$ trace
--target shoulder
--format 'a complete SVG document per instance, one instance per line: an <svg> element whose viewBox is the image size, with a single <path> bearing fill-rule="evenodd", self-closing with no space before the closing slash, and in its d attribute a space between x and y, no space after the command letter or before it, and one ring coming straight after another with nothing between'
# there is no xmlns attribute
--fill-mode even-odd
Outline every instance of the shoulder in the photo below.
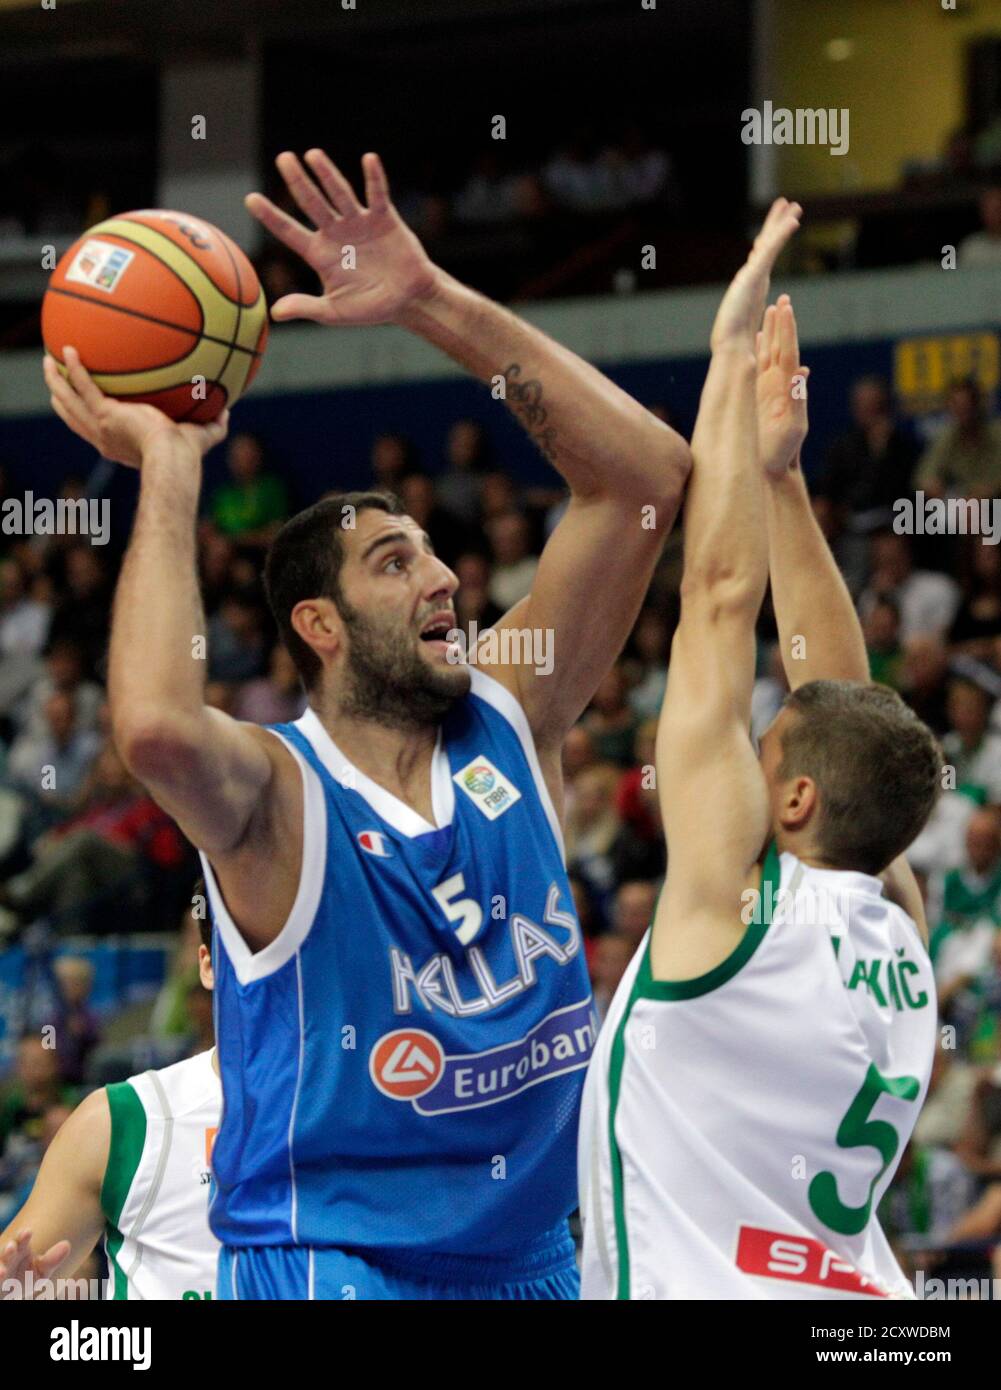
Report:
<svg viewBox="0 0 1001 1390"><path fill-rule="evenodd" d="M96 1192L102 1184L108 1164L112 1137L112 1119L107 1088L100 1088L89 1095L80 1103L62 1125L49 1149L46 1158L58 1163L64 1161L72 1173L75 1182Z"/></svg>

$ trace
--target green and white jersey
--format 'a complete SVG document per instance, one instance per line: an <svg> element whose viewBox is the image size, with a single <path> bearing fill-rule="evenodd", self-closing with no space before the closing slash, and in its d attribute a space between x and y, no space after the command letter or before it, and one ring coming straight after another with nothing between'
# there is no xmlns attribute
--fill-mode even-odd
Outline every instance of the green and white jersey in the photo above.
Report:
<svg viewBox="0 0 1001 1390"><path fill-rule="evenodd" d="M213 1049L166 1068L147 1072L106 1088L111 1116L111 1141L101 1200L107 1223L105 1241L110 1273L106 1298L124 1300L214 1299L219 1245L208 1226L211 1148L219 1125L222 1103L221 1082L212 1065Z"/></svg>
<svg viewBox="0 0 1001 1390"><path fill-rule="evenodd" d="M759 910L731 957L701 978L671 984L651 979L648 934L628 969L603 1025L586 1079L579 1144L580 1205L584 1224L583 1299L776 1299L913 1297L912 1292L874 1215L908 1141L926 1093L936 1039L937 1015L933 971L913 920L883 897L881 880L861 873L814 869L772 848L765 862Z"/></svg>

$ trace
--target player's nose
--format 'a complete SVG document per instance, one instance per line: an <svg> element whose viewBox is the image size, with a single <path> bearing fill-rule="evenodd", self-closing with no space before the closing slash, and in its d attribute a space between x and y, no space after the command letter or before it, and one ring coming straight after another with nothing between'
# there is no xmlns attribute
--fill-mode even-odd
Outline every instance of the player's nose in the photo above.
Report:
<svg viewBox="0 0 1001 1390"><path fill-rule="evenodd" d="M452 570L437 557L429 557L430 567L427 577L424 596L426 600L450 599L459 586L458 578Z"/></svg>

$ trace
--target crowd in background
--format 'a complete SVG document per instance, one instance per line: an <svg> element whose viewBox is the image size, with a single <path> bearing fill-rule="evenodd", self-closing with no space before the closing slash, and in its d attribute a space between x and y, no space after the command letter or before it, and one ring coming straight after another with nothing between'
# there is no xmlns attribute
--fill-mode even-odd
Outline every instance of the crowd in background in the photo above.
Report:
<svg viewBox="0 0 1001 1390"><path fill-rule="evenodd" d="M886 382L864 377L851 389L851 430L827 443L811 485L818 515L857 600L875 678L897 688L941 738L950 776L931 821L910 855L926 892L942 1025L931 1093L882 1213L893 1239L926 1270L985 1270L1001 1225L1001 548L971 536L905 536L893 530L894 502L921 488L927 497L1001 499L1001 429L973 381L956 382L948 395L946 427L927 449L897 414ZM32 1034L20 1043L0 1108L0 1224L17 1206L57 1125L85 1090L149 1065L164 1065L210 1044L211 1012L196 975L198 925L190 906L197 867L190 846L123 766L110 736L105 691L107 637L115 573L102 551L74 537L0 538L0 952L42 924L54 944L55 1048ZM651 764L679 598L680 534L671 536L632 635L564 746L567 862L600 1019L651 918L667 860ZM421 459L402 435L379 435L371 448L371 486L395 491L461 581L455 601L459 626L484 630L531 589L539 554L565 503L559 493L519 488L476 422L457 420L436 459ZM259 580L265 549L297 504L261 440L243 432L227 442L228 480L207 494L198 527L198 556L207 625L207 700L238 718L269 724L297 718L306 703L291 660L277 639ZM93 968L73 942L139 928L170 937L174 958L156 1003L121 1023L92 1009ZM786 690L773 622L766 605L759 628L760 662L752 709L756 734L775 716ZM0 477L0 496L17 494L20 480ZM82 483L70 478L63 493L76 496Z"/></svg>

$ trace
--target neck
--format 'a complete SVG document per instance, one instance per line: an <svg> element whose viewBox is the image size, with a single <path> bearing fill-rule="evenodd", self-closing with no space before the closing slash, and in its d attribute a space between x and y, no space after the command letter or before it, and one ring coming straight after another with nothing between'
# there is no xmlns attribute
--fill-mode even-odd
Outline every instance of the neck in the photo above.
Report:
<svg viewBox="0 0 1001 1390"><path fill-rule="evenodd" d="M349 756L353 764L378 784L411 803L416 799L423 803L429 785L428 772L438 733L438 725L430 724L397 728L345 712L335 701L319 698L312 708L335 744Z"/></svg>

